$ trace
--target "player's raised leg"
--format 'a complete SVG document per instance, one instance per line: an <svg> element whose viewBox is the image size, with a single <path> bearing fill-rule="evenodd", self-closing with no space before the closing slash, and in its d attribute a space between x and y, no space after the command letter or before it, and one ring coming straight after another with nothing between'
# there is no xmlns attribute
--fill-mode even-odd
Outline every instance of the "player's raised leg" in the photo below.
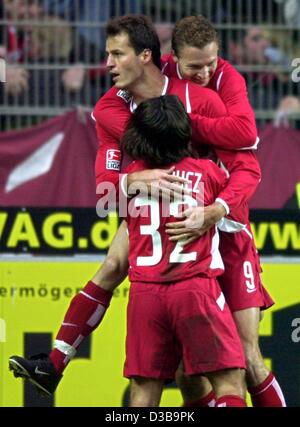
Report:
<svg viewBox="0 0 300 427"><path fill-rule="evenodd" d="M104 262L96 274L72 300L66 313L55 340L54 347L49 356L42 354L37 355L32 358L28 359L18 356L12 356L9 360L9 368L13 371L15 376L29 379L39 388L44 392L51 395L55 390L69 361L74 357L79 346L84 339L88 335L99 326L110 303L113 291L125 278L127 274L128 264L128 239L126 225L123 221L110 247Z"/></svg>

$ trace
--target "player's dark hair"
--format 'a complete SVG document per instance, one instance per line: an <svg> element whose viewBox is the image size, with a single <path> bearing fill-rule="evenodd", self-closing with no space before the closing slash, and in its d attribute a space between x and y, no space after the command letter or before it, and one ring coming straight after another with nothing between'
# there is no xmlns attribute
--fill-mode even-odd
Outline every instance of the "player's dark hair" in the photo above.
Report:
<svg viewBox="0 0 300 427"><path fill-rule="evenodd" d="M159 68L161 67L160 56L161 58L160 43L157 33L153 24L145 15L127 15L126 16L114 18L108 24L106 28L106 37L112 37L124 33L128 35L129 41L137 56L146 49L151 50L153 63Z"/></svg>
<svg viewBox="0 0 300 427"><path fill-rule="evenodd" d="M219 40L218 35L215 29L211 23L202 15L196 16L191 16L183 18L177 22L174 28L172 35L172 48L177 57L181 56L180 55L180 49L186 45L202 49L210 43L215 42L219 45Z"/></svg>
<svg viewBox="0 0 300 427"><path fill-rule="evenodd" d="M179 162L183 158L192 155L189 149L189 144L191 137L192 131L190 119L183 105L177 96L173 95L167 95L150 99L143 102L138 106L135 112L131 117L128 123L126 131L121 142L122 149L134 160L139 159L143 160L151 167L160 167Z"/></svg>

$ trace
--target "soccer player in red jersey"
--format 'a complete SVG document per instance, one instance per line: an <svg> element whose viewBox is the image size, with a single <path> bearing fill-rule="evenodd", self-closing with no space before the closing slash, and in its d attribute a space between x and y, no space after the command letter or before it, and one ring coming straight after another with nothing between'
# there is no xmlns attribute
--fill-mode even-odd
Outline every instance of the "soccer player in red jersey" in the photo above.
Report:
<svg viewBox="0 0 300 427"><path fill-rule="evenodd" d="M158 169L136 172L126 175L120 181L120 172L121 154L119 142L135 104L152 97L167 93L177 94L184 103L188 112L202 114L203 120L208 116L207 120L226 114L223 104L214 92L188 82L169 80L162 75L158 67L160 61L159 42L151 25L144 17L124 17L111 23L108 27L107 52L108 56L107 64L116 85L98 103L94 110L100 144L96 165L97 182L108 181L114 183L118 192L120 182L122 188L136 181L149 183L162 182L167 189L174 180L173 169L167 171ZM55 348L50 355L50 360L40 358L29 361L23 358L15 357L10 358L11 368L19 375L29 377L43 389L51 393L55 390L65 366L74 355L78 346L84 337L91 333L99 324L111 298L111 291L123 280L127 270L127 244L124 223L116 236L102 267L80 293L72 301L55 342ZM230 172L229 183L213 204L204 208L204 224L199 235L208 229L233 208L239 207L239 218L244 219L247 212L245 202L253 193L260 178L259 168L255 157L251 151L239 151L233 152L217 149L217 153ZM54 382L49 386L50 379L32 374L37 364L50 364L56 374L52 376ZM259 306L270 306L260 282L258 280L255 290L259 300ZM233 241L231 247L233 253L240 250ZM241 148L244 142L236 140L237 148ZM247 245L247 254L252 250L252 243ZM193 237L194 229L184 234ZM247 228L244 233L251 240ZM130 97L123 89L130 90ZM242 221L243 224L247 226L247 221ZM177 182L182 182L178 176ZM217 123L212 122L212 127Z"/></svg>
<svg viewBox="0 0 300 427"><path fill-rule="evenodd" d="M256 148L259 141L257 134L254 112L249 102L247 89L244 78L230 63L219 56L219 43L218 36L214 28L206 18L200 15L183 18L175 25L172 36L172 46L173 52L162 57L162 71L166 76L189 80L203 87L209 88L219 94L226 107L227 116L222 119L213 119L207 120L200 116L191 115L194 132L200 140L214 139L216 145L222 148ZM242 141L242 147L239 146L236 140Z"/></svg>
<svg viewBox="0 0 300 427"><path fill-rule="evenodd" d="M248 99L246 85L244 79L232 65L218 56L219 48L219 42L217 33L209 21L202 16L194 16L181 19L175 26L172 38L173 54L167 55L163 58L163 70L169 76L176 76L181 79L187 79L218 92L225 105L230 119L210 119L216 122L212 129L202 117L192 117L192 123L198 134L205 140L208 136L207 131L217 141L221 142L229 136L231 128L233 136L251 144L256 131L254 114ZM261 286L260 275L260 265L253 239L248 218L248 205L240 218L241 208L234 212L242 223L246 222L248 231L252 241L247 240L244 235L239 233L231 235L221 232L220 249L226 267L225 272L218 280L235 319L246 355L247 369L246 381L254 406L285 406L284 397L279 385L274 376L265 365L259 348L258 339L260 308L265 308L261 302L257 288ZM187 378L181 375L176 379L180 383L185 402L195 404L197 394L202 392L192 378ZM181 224L174 225L181 229L184 235L188 230ZM192 221L188 219L186 226L193 226ZM235 252L233 248L233 243L239 250Z"/></svg>
<svg viewBox="0 0 300 427"><path fill-rule="evenodd" d="M175 217L182 204L194 206L198 204L199 193L205 206L211 204L227 182L226 174L210 160L195 159L189 149L191 134L190 120L180 100L174 94L142 101L131 118L121 143L123 149L134 161L127 169L128 173L153 168L175 167L174 173L190 177L192 192L179 202L164 203L156 194L149 197L147 187L144 195L139 190L136 196L128 200L127 220L129 239L129 278L131 282L127 316L126 359L123 375L131 379L130 394L130 406L149 407L158 407L165 381L174 380L179 361L183 360L186 372L190 375L206 375L210 378L216 397L216 406L234 406L245 407L244 370L245 364L242 346L230 311L216 279L224 268L218 248L218 230L216 226L184 248L181 242L171 242L165 231L165 223Z"/></svg>

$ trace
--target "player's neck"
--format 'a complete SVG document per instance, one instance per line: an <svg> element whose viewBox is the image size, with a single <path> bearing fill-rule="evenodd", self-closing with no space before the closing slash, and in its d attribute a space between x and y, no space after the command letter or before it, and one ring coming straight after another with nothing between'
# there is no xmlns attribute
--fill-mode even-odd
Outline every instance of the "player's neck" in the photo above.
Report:
<svg viewBox="0 0 300 427"><path fill-rule="evenodd" d="M154 67L147 69L143 76L134 86L130 91L133 97L135 103L138 104L147 99L160 96L162 95L166 82L165 77L157 67Z"/></svg>

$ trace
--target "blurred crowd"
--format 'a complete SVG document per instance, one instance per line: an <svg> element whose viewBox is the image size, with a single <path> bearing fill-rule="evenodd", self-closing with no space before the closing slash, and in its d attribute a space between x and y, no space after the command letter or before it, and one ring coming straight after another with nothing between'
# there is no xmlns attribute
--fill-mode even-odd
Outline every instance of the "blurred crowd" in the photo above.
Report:
<svg viewBox="0 0 300 427"><path fill-rule="evenodd" d="M74 26L72 20L75 16L71 7L82 7L88 3L96 5L95 1L87 0L79 2L73 1L51 1L47 2L43 0L3 0L3 15L7 23L2 32L2 42L0 54L6 59L8 64L5 91L9 96L18 97L18 104L41 105L61 105L67 102L66 93L72 98L72 94L80 93L87 82L93 86L93 76L86 65L99 63L103 49L103 35L97 30L100 36L93 41L89 36L89 32L85 32L85 27ZM96 22L98 27L100 21L104 25L108 18L104 9L97 7L100 14ZM88 8L89 12L86 20L98 17L92 14L92 10ZM62 16L61 11L67 12L69 20ZM83 102L83 98L77 97L75 102ZM80 21L84 23L84 13L80 17Z"/></svg>
<svg viewBox="0 0 300 427"><path fill-rule="evenodd" d="M186 2L184 7L182 1L166 2L159 2L152 0L2 0L0 36L0 56L7 61L7 74L1 101L6 105L45 107L70 107L78 104L92 106L108 87L111 83L105 72L105 54L104 31L107 20L112 16L128 13L144 13L151 16L156 23L162 46L162 53L170 51L172 27L175 21L184 15L202 13L214 22L221 36L222 56L236 65L247 81L251 103L257 111L277 110L276 121L285 120L289 114L300 114L300 84L291 79L293 58L300 58L300 0L254 0L247 2L236 0L207 0ZM280 28L273 29L269 24L279 24ZM230 29L230 23L236 24Z"/></svg>

